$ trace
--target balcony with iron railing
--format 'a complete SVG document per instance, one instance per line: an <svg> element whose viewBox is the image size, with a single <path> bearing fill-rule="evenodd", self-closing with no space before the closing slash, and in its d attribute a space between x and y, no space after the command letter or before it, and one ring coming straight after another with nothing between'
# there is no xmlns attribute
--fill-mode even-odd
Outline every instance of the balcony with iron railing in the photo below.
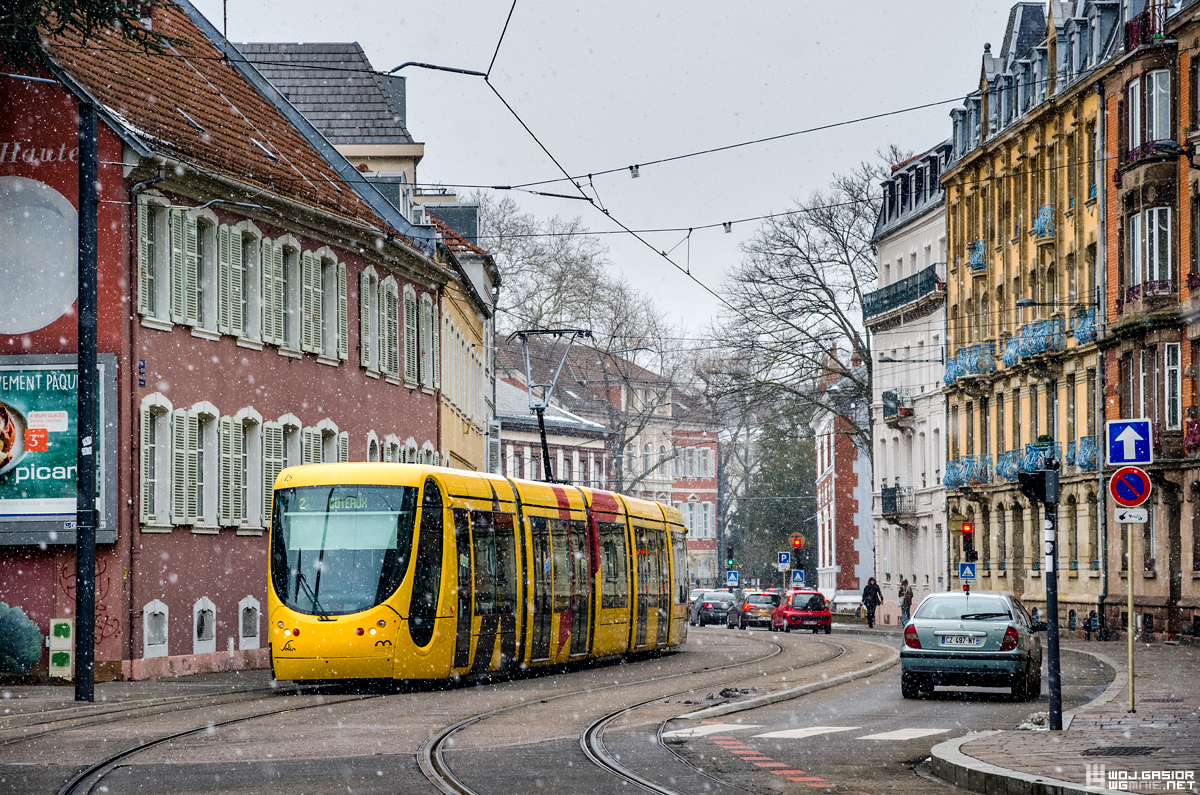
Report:
<svg viewBox="0 0 1200 795"><path fill-rule="evenodd" d="M1186 419L1184 435L1182 443L1185 451L1189 453L1200 447L1200 419ZM1200 555L1196 555L1197 562L1200 562Z"/></svg>
<svg viewBox="0 0 1200 795"><path fill-rule="evenodd" d="M980 239L975 241L968 247L969 259L969 264L973 271L982 271L986 269L986 240Z"/></svg>
<svg viewBox="0 0 1200 795"><path fill-rule="evenodd" d="M1074 337L1078 345L1084 345L1093 342L1097 339L1098 333L1096 318L1096 307L1079 311L1075 316L1075 320Z"/></svg>
<svg viewBox="0 0 1200 795"><path fill-rule="evenodd" d="M944 385L948 387L953 386L963 374L960 362L960 352L948 358L945 367L943 378Z"/></svg>
<svg viewBox="0 0 1200 795"><path fill-rule="evenodd" d="M896 486L890 487L884 486L881 490L881 513L885 516L894 516L913 513L915 509L915 500L913 488Z"/></svg>
<svg viewBox="0 0 1200 795"><path fill-rule="evenodd" d="M949 490L954 490L960 488L963 484L960 475L960 468L958 460L948 460L946 464L946 471L943 480L943 485Z"/></svg>
<svg viewBox="0 0 1200 795"><path fill-rule="evenodd" d="M1056 465L1062 461L1061 446L1058 442L1038 442L1025 445L1025 453L1020 462L1019 471L1028 473L1041 471L1049 468L1052 463Z"/></svg>
<svg viewBox="0 0 1200 795"><path fill-rule="evenodd" d="M1017 349L1018 354L1023 357L1028 357L1060 351L1065 348L1065 332L1064 323L1061 318L1048 318L1050 319L1029 322L1022 327L1020 331Z"/></svg>
<svg viewBox="0 0 1200 795"><path fill-rule="evenodd" d="M1022 450L1010 450L1000 454L997 459L994 470L996 478L1008 482L1016 482L1018 478L1019 468L1023 455Z"/></svg>
<svg viewBox="0 0 1200 795"><path fill-rule="evenodd" d="M957 485L952 488L960 488L966 486L973 486L991 484L993 477L992 457L985 455L965 455L954 461L948 462L947 471L948 477L951 470L950 464L954 464Z"/></svg>
<svg viewBox="0 0 1200 795"><path fill-rule="evenodd" d="M959 377L994 373L996 368L995 344L991 342L985 342L963 348L958 353L958 360L960 372Z"/></svg>
<svg viewBox="0 0 1200 795"><path fill-rule="evenodd" d="M1017 365L1019 361L1019 335L1014 335L1007 338L1004 345L1003 362L1006 367L1013 367Z"/></svg>
<svg viewBox="0 0 1200 795"><path fill-rule="evenodd" d="M868 319L881 315L917 301L931 294L944 291L944 281L938 277L937 264L933 264L913 275L900 280L863 295L863 318Z"/></svg>
<svg viewBox="0 0 1200 795"><path fill-rule="evenodd" d="M1033 228L1034 235L1039 241L1048 240L1053 237L1055 233L1054 212L1054 203L1047 203L1039 207L1034 221Z"/></svg>
<svg viewBox="0 0 1200 795"><path fill-rule="evenodd" d="M914 407L912 395L908 390L888 390L881 393L882 413L884 421L888 423L896 423L913 417Z"/></svg>
<svg viewBox="0 0 1200 795"><path fill-rule="evenodd" d="M1125 48L1127 52L1141 46L1156 44L1162 42L1165 38L1164 32L1167 13L1166 4L1160 0L1150 0L1143 11L1133 16L1125 25Z"/></svg>
<svg viewBox="0 0 1200 795"><path fill-rule="evenodd" d="M1097 471L1099 463L1098 438L1096 435L1081 436L1076 446L1074 458L1074 467L1081 472L1093 472Z"/></svg>

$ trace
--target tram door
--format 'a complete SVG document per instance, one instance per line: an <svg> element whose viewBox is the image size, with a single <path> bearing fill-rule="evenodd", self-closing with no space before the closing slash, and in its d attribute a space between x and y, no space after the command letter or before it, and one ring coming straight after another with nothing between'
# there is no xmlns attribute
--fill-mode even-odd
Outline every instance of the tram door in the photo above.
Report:
<svg viewBox="0 0 1200 795"><path fill-rule="evenodd" d="M551 546L548 520L543 517L529 517L529 525L531 533L532 553L531 565L534 582L531 661L549 660L553 626L553 580Z"/></svg>
<svg viewBox="0 0 1200 795"><path fill-rule="evenodd" d="M468 511L457 508L454 512L454 527L456 543L457 575L456 591L457 615L455 652L453 667L457 669L464 668L469 664L470 656L472 623L471 602L471 579L470 540L468 520Z"/></svg>
<svg viewBox="0 0 1200 795"><path fill-rule="evenodd" d="M661 646L666 644L670 622L669 618L672 604L668 560L667 540L663 530L657 529L651 534L655 540L655 562L657 595L656 599L657 607L656 644Z"/></svg>
<svg viewBox="0 0 1200 795"><path fill-rule="evenodd" d="M570 521L569 544L571 579L571 625L570 656L576 656L586 654L588 650L589 631L591 626L592 584L592 549L586 523L582 521Z"/></svg>
<svg viewBox="0 0 1200 795"><path fill-rule="evenodd" d="M634 648L640 648L645 647L647 642L647 623L650 604L650 567L647 532L644 528L634 527L635 538L636 580L636 622Z"/></svg>

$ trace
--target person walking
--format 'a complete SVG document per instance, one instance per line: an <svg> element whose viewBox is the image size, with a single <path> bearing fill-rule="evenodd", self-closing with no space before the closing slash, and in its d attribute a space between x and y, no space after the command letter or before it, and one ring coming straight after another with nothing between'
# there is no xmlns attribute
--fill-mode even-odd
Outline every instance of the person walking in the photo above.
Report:
<svg viewBox="0 0 1200 795"><path fill-rule="evenodd" d="M870 577L863 591L862 604L866 608L868 628L874 628L875 614L877 608L883 601L882 593L874 577Z"/></svg>
<svg viewBox="0 0 1200 795"><path fill-rule="evenodd" d="M898 599L901 611L901 626L906 625L910 618L911 608L913 597L913 590L906 579L902 579L898 593Z"/></svg>

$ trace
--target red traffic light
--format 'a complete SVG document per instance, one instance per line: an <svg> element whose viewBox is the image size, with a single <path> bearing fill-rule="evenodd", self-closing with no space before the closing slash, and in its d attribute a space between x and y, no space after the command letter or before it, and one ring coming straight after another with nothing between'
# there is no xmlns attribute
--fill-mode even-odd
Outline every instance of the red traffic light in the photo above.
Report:
<svg viewBox="0 0 1200 795"><path fill-rule="evenodd" d="M798 536L791 539L792 548L798 550L803 546L803 538Z"/></svg>
<svg viewBox="0 0 1200 795"><path fill-rule="evenodd" d="M962 526L962 532L965 537L972 537L973 533L973 526L971 522L964 522Z"/></svg>

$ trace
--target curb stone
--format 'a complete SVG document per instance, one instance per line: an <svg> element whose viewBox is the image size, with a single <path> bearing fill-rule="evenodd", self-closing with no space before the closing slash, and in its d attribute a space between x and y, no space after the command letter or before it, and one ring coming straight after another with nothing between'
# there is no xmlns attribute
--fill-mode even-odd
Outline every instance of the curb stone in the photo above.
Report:
<svg viewBox="0 0 1200 795"><path fill-rule="evenodd" d="M720 705L681 715L677 719L697 719L730 714L797 698L815 692L860 679L865 678L895 666L899 660L899 651L883 644L867 641L862 641L871 645L881 646L890 652L889 658L856 671L849 672L824 680L740 701Z"/></svg>

